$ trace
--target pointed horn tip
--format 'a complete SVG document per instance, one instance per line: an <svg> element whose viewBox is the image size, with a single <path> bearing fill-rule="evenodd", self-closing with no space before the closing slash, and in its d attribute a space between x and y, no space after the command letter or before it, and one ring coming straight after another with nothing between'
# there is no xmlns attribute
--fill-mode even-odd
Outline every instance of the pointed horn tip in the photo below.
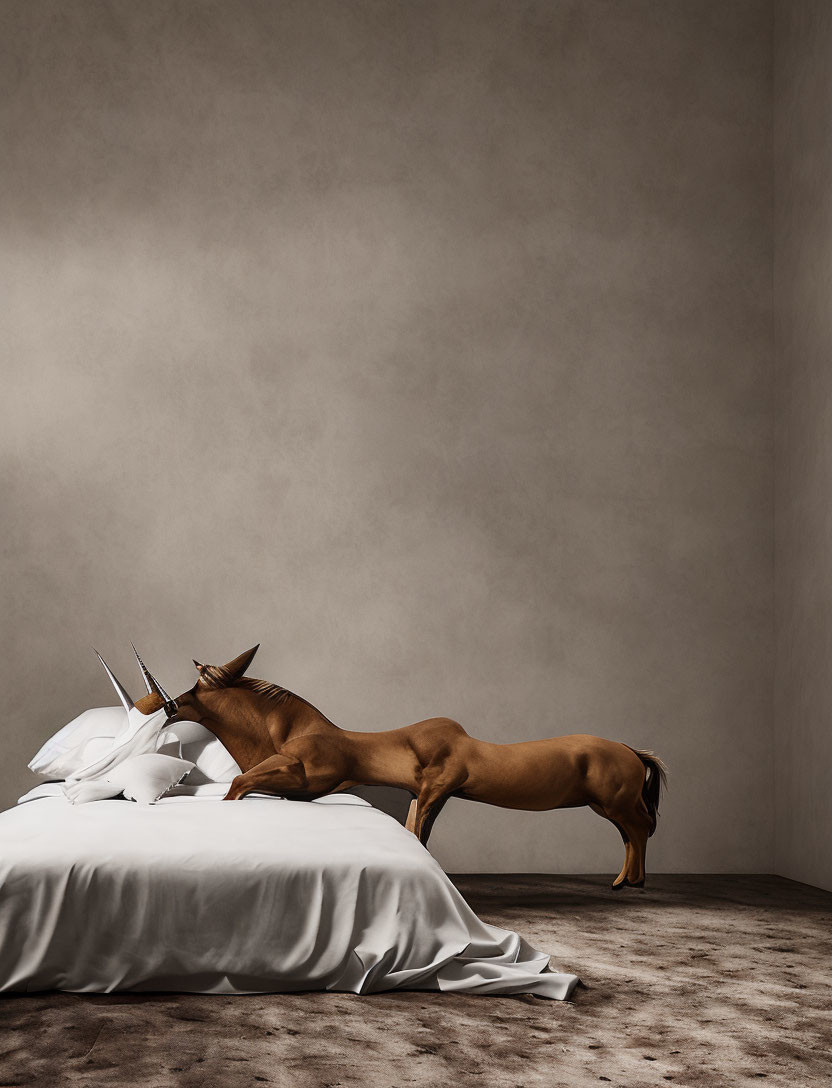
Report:
<svg viewBox="0 0 832 1088"><path fill-rule="evenodd" d="M157 679L144 664L139 657L139 660L148 691L158 694L164 701L166 705L175 706L175 701L168 694Z"/></svg>
<svg viewBox="0 0 832 1088"><path fill-rule="evenodd" d="M93 650L104 668L124 708L128 713L135 704L132 698L124 687L118 680L106 662L97 650Z"/></svg>
<svg viewBox="0 0 832 1088"><path fill-rule="evenodd" d="M142 674L146 689L149 695L154 691L151 674L145 665L134 644L131 639L131 645Z"/></svg>

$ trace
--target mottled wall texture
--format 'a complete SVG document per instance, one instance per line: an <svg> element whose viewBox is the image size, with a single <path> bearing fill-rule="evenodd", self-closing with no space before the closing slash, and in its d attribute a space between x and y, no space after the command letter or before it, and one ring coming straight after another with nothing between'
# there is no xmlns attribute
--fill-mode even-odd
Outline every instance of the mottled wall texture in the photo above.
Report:
<svg viewBox="0 0 832 1088"><path fill-rule="evenodd" d="M776 611L777 627L776 680L777 763L776 872L832 890L832 128L832 6L825 0L794 0L776 5L775 145L775 318L777 419L776 458Z"/></svg>
<svg viewBox="0 0 832 1088"><path fill-rule="evenodd" d="M216 0L5 0L0 7L0 200L2 320L2 803L31 785L25 763L43 738L82 709L112 700L90 645L130 675L130 637L173 691L192 684L191 656L218 662L261 640L255 673L301 692L341 725L375 731L443 713L494 742L588 730L659 751L672 768L672 787L649 859L654 870L768 871L772 857L771 9L758 0L412 0ZM588 811L514 814L455 800L444 811L431 844L449 870L618 871L622 850L615 831ZM804 411L814 420L821 400L810 391Z"/></svg>

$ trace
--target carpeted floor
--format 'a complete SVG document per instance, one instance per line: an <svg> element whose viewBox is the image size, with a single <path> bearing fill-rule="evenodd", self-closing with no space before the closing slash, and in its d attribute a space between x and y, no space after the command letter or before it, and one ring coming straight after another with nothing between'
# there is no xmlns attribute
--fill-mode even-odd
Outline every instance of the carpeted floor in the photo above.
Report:
<svg viewBox="0 0 832 1088"><path fill-rule="evenodd" d="M263 1084L291 1088L417 1085L494 1088L679 1085L683 1086L832 1085L832 894L773 877L653 876L646 891L611 892L602 877L459 877L458 885L482 918L516 929L553 955L554 965L578 973L586 983L572 1002L409 993L375 995L303 994L236 997L169 995L82 996L54 994L0 997L0 1086L168 1086L234 1088Z"/></svg>

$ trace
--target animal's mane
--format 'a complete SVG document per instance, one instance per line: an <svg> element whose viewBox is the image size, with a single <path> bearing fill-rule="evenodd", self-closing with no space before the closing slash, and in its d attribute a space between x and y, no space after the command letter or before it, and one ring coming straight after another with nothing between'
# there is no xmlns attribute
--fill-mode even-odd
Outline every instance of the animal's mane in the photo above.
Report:
<svg viewBox="0 0 832 1088"><path fill-rule="evenodd" d="M237 679L232 679L224 666L206 665L200 665L200 680L205 686L215 690L237 688L242 688L263 696L279 705L293 699L312 707L306 700L280 685L265 680L249 677L244 677Z"/></svg>
<svg viewBox="0 0 832 1088"><path fill-rule="evenodd" d="M278 703L282 703L289 698L299 698L290 691L274 683L256 678L244 677L229 686L244 688L252 691Z"/></svg>

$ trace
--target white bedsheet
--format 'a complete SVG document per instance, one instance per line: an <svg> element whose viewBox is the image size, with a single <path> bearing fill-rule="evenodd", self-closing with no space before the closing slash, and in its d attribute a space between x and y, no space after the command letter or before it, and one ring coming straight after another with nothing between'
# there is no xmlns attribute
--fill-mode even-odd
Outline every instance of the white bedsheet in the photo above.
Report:
<svg viewBox="0 0 832 1088"><path fill-rule="evenodd" d="M150 807L113 799L76 807L40 786L38 797L0 814L0 990L57 990L104 992L126 989L234 993L327 989L363 993L400 988L499 994L530 993L557 999L569 997L577 977L547 970L548 958L514 933L480 922L428 852L394 820L355 796L333 796L311 803L253 797L226 803L209 794L173 796Z"/></svg>

